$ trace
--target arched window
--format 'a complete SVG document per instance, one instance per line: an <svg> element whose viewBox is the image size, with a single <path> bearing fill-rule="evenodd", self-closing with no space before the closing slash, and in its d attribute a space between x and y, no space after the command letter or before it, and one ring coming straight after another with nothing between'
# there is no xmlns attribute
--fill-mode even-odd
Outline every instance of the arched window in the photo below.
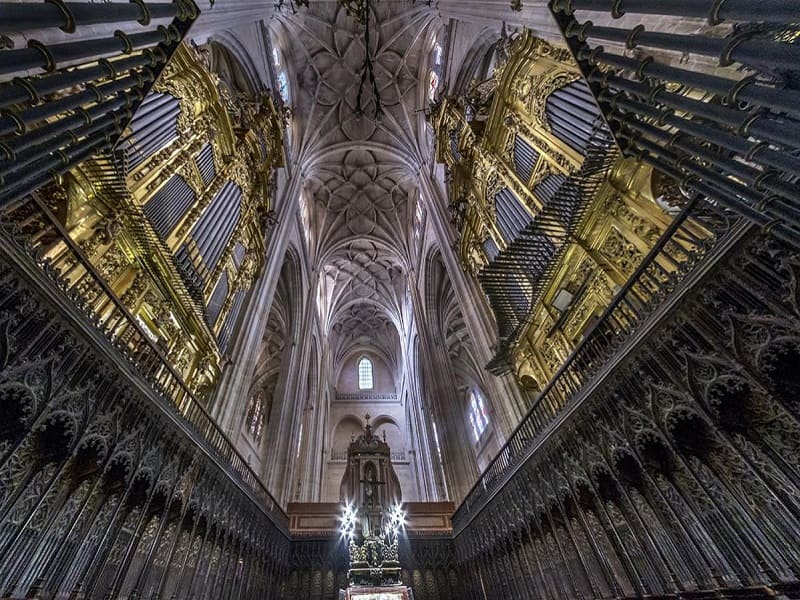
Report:
<svg viewBox="0 0 800 600"><path fill-rule="evenodd" d="M431 70L429 78L428 97L429 101L434 103L440 82L440 76L435 70Z"/></svg>
<svg viewBox="0 0 800 600"><path fill-rule="evenodd" d="M275 69L278 92L285 106L290 104L290 93L288 76L283 63L282 54L278 49L273 47L272 53L273 63Z"/></svg>
<svg viewBox="0 0 800 600"><path fill-rule="evenodd" d="M422 234L423 225L424 221L425 213L424 207L422 205L421 195L418 192L417 197L413 225L413 233L415 239L419 239Z"/></svg>
<svg viewBox="0 0 800 600"><path fill-rule="evenodd" d="M246 422L248 432L255 442L260 442L262 436L265 417L265 402L263 389L259 391L251 397L248 408Z"/></svg>
<svg viewBox="0 0 800 600"><path fill-rule="evenodd" d="M489 424L489 420L485 405L485 402L481 394L477 390L473 389L470 393L469 402L469 420L472 428L475 441L478 442Z"/></svg>
<svg viewBox="0 0 800 600"><path fill-rule="evenodd" d="M371 390L373 387L373 364L366 356L360 359L358 366L358 384L360 390Z"/></svg>
<svg viewBox="0 0 800 600"><path fill-rule="evenodd" d="M279 93L284 103L288 105L290 100L289 91L289 86L288 77L285 71L281 71L278 75L278 87Z"/></svg>
<svg viewBox="0 0 800 600"><path fill-rule="evenodd" d="M310 199L305 194L301 194L300 198L301 208L301 217L303 228L304 237L307 244L310 244L312 230L311 217L312 219Z"/></svg>
<svg viewBox="0 0 800 600"><path fill-rule="evenodd" d="M436 41L432 50L431 57L431 68L429 73L428 90L428 98L429 102L434 102L440 83L440 79L442 74L443 50L441 43Z"/></svg>

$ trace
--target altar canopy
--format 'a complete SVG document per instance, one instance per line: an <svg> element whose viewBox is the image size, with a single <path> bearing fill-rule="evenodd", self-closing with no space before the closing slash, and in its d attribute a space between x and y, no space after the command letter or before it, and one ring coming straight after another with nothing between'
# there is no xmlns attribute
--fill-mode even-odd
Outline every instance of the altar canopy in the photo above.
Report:
<svg viewBox="0 0 800 600"><path fill-rule="evenodd" d="M402 495L399 481L392 464L390 447L385 441L374 434L369 415L365 415L366 423L363 432L350 443L347 453L347 465L340 489L340 500L353 507L362 515L361 526L361 534L374 533L375 529L381 529L381 512L402 502Z"/></svg>

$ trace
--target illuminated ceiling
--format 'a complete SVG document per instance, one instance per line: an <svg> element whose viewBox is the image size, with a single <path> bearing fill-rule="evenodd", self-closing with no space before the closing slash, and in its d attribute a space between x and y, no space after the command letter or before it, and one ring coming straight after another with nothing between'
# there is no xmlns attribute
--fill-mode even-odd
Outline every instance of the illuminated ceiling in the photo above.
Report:
<svg viewBox="0 0 800 600"><path fill-rule="evenodd" d="M335 360L342 360L357 347L370 345L396 367L400 340L408 319L403 319L409 303L407 279L414 251L412 225L418 192L415 181L423 160L427 126L419 109L427 106L425 74L439 24L436 13L424 3L382 0L372 3L369 51L383 111L378 115L371 85L360 86L366 51L364 29L334 2L316 2L294 14L284 14L276 37L284 42L281 49L295 82L292 91L292 153L296 167L303 173L310 253L321 277L323 303L322 320L332 341ZM362 112L357 110L360 88Z"/></svg>

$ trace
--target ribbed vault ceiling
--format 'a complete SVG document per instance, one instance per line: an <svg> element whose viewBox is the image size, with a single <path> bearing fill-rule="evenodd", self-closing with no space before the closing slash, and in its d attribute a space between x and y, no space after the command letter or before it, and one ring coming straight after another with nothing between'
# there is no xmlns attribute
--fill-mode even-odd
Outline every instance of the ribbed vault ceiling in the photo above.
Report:
<svg viewBox="0 0 800 600"><path fill-rule="evenodd" d="M382 353L396 368L407 293L410 258L411 222L418 193L415 181L420 165L424 123L417 112L424 104L423 68L433 44L434 11L423 2L381 0L372 2L369 48L383 112L378 115L371 85L367 82L362 88L361 111L356 110L366 51L364 28L334 2L312 2L311 7L283 17L286 36L283 52L295 75L292 101L295 137L292 149L294 161L304 176L304 193L310 216L312 258L321 276L326 314L321 315L330 335L335 362L345 359L354 347L370 347Z"/></svg>

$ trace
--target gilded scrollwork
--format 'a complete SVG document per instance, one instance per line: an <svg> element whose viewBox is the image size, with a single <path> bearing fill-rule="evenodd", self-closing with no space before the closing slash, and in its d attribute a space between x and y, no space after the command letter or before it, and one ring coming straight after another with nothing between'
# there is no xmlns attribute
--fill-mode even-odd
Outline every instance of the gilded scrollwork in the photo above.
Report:
<svg viewBox="0 0 800 600"><path fill-rule="evenodd" d="M636 245L631 242L615 227L611 227L600 250L621 273L627 277L631 275L641 260L642 256Z"/></svg>
<svg viewBox="0 0 800 600"><path fill-rule="evenodd" d="M575 223L559 207L573 191L565 188L563 198L553 199L558 186L578 185L584 159L552 129L547 116L548 99L557 91L579 80L579 71L566 50L542 41L527 31L513 40L505 66L481 87L472 87L474 103L487 113L478 117L468 101L445 98L432 118L437 137L437 158L447 165L451 215L459 237L457 246L463 267L480 281L498 257L486 253L496 248L503 261L511 262L513 252L508 235L522 226L508 223L530 220L532 228L541 218L543 230L558 250L555 267L544 281L536 272L522 279L507 295L516 295L522 290L538 290L526 313L521 307L513 316L496 314L500 322L509 321L501 328L501 345L513 364L502 358L504 367L520 373L524 363L536 381L547 382L624 282L632 274L666 228L670 218L661 206L649 199L647 167L633 161L611 159L602 182L579 210L582 221ZM659 285L670 286L670 267L649 267L647 280L643 285L649 298L657 298ZM499 213L495 199L506 189L523 205L513 218ZM688 264L694 260L691 247L681 247L674 253ZM496 311L509 313L508 302L496 299ZM487 92L478 103L479 89ZM698 228L699 239L708 234Z"/></svg>
<svg viewBox="0 0 800 600"><path fill-rule="evenodd" d="M47 256L56 272L76 274L77 283L73 291L88 306L100 301L102 280L174 362L189 384L196 375L203 380L203 389L211 389L219 375L222 350L215 329L207 321L206 304L212 291L207 281L199 283L178 253L185 244L193 244L192 233L220 191L231 181L241 190L241 205L231 238L214 268L206 269L195 256L192 267L214 282L224 270L234 271L233 240L240 240L253 251L236 286L231 286L224 303L230 308L233 294L252 282L264 259L268 230L255 215L268 214L272 209L274 167L283 162L283 122L268 95L243 96L230 90L209 66L206 48L179 47L152 89L152 99L170 115L156 135L161 137L157 145L138 138L150 130L132 125L125 134L132 136L131 149L124 144L107 155L96 156L60 179L60 183L37 192L37 199L51 212L43 213L33 202L21 205L13 214L23 234L32 236L39 251ZM164 232L153 223L153 206L169 202L183 207L184 212ZM65 241L58 241L63 226L90 262L95 273L80 277L86 267ZM166 299L169 304L167 321L148 312ZM130 163L130 152L137 147L150 148L138 162ZM121 343L131 343L132 330L123 328L119 333ZM197 369L201 356L212 359L205 369ZM174 125L175 135L161 135Z"/></svg>

